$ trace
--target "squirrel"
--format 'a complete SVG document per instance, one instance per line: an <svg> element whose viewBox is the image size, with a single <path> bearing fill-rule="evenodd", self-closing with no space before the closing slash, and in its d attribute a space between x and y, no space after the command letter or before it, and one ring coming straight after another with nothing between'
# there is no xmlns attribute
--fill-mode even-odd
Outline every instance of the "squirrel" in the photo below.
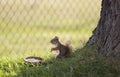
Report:
<svg viewBox="0 0 120 77"><path fill-rule="evenodd" d="M58 37L56 35L50 42L57 47L51 48L51 51L56 51L57 55L56 53L55 59L58 59L62 57L67 57L71 56L72 50L72 46L70 41L67 41L65 45L61 44L61 42L60 42Z"/></svg>

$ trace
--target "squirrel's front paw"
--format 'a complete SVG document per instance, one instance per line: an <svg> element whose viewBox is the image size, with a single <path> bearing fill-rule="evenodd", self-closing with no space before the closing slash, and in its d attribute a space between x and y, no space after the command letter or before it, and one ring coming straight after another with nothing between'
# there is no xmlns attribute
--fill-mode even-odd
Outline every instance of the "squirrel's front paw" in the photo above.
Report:
<svg viewBox="0 0 120 77"><path fill-rule="evenodd" d="M51 48L51 52L55 49Z"/></svg>

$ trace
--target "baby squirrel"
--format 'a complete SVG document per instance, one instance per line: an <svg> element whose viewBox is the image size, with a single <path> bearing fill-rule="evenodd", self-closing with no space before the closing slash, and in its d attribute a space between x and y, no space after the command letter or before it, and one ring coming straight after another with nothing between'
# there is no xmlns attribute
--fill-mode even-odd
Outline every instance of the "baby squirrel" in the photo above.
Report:
<svg viewBox="0 0 120 77"><path fill-rule="evenodd" d="M51 51L54 51L55 49L56 53L57 53L55 58L57 59L63 57L69 57L71 55L72 51L72 49L71 42L69 41L66 42L66 45L61 44L61 42L60 42L58 37L56 35L50 42L57 47L51 48Z"/></svg>

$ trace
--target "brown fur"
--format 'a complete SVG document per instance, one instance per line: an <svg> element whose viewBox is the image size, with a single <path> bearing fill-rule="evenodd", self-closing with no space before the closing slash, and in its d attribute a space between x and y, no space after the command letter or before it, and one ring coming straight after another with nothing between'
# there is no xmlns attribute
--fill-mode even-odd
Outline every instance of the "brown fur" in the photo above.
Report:
<svg viewBox="0 0 120 77"><path fill-rule="evenodd" d="M61 42L60 42L58 37L56 35L51 41L52 45L53 44L57 46L53 48L51 48L51 51L55 51L59 50L60 53L61 54L57 55L56 59L63 57L69 57L71 54L72 50L70 42L67 42L66 45L61 44Z"/></svg>

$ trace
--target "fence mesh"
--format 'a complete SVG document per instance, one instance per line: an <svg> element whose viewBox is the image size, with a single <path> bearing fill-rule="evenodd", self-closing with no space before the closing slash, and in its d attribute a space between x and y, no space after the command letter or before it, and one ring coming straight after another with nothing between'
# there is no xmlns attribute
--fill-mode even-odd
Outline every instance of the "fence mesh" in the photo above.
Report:
<svg viewBox="0 0 120 77"><path fill-rule="evenodd" d="M50 41L54 36L58 36L63 44L67 40L71 40L74 50L75 48L83 46L83 45L87 40L91 34L93 29L94 29L97 24L99 17L101 1L99 0L52 0L0 0L0 55L3 56L12 56L12 57L16 55L16 56L21 55L32 55L36 53L39 54L46 52L49 52L52 45L51 46Z"/></svg>

